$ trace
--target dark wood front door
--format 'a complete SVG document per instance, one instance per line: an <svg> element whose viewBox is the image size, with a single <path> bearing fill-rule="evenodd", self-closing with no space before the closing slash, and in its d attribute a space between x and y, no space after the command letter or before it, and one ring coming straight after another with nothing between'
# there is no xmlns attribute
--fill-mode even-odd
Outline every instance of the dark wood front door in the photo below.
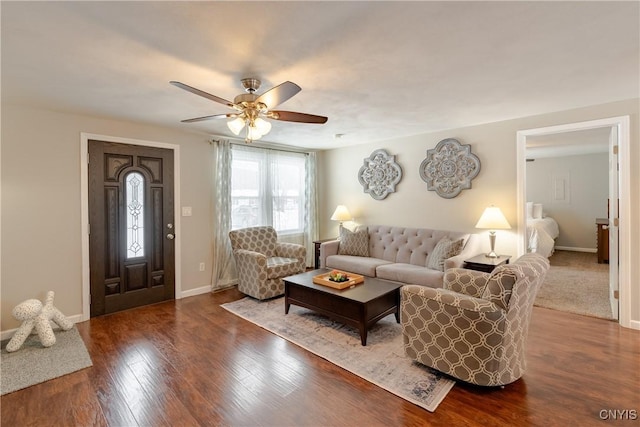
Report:
<svg viewBox="0 0 640 427"><path fill-rule="evenodd" d="M174 209L173 150L89 140L89 179L90 263L91 317L175 298Z"/></svg>

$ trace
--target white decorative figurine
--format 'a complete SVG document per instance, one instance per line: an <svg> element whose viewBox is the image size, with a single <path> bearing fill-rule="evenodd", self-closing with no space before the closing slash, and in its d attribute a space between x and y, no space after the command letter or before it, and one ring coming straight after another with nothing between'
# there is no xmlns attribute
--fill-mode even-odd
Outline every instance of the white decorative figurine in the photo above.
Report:
<svg viewBox="0 0 640 427"><path fill-rule="evenodd" d="M6 347L7 352L13 352L19 349L23 344L34 328L39 337L41 342L44 347L49 347L55 344L56 338L51 326L50 321L54 322L63 330L68 330L73 327L73 323L66 318L57 308L53 306L54 291L47 292L44 306L39 300L35 299L26 300L19 304L12 310L12 314L15 319L23 322L11 339Z"/></svg>

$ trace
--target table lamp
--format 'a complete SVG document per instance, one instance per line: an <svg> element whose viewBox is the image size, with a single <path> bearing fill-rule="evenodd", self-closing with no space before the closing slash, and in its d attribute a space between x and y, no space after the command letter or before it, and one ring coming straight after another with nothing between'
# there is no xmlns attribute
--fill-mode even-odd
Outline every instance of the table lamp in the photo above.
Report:
<svg viewBox="0 0 640 427"><path fill-rule="evenodd" d="M338 205L331 217L330 219L336 221L340 221L340 227L342 227L344 221L348 221L352 219L352 217L345 205Z"/></svg>
<svg viewBox="0 0 640 427"><path fill-rule="evenodd" d="M475 228L485 229L489 229L490 245L491 251L485 256L491 258L498 258L498 256L495 252L495 248L496 230L501 229L510 229L511 227L499 207L491 206L486 208L476 225Z"/></svg>

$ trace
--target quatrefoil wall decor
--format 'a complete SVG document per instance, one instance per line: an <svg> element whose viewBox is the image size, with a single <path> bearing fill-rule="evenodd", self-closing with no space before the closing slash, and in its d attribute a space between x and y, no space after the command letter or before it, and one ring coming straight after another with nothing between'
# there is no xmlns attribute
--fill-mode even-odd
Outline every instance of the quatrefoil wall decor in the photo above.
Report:
<svg viewBox="0 0 640 427"><path fill-rule="evenodd" d="M365 193L369 193L371 197L377 200L381 200L387 197L389 193L395 192L395 187L400 181L402 177L402 169L395 161L395 155L389 155L384 149L377 149L369 157L364 159L364 164L360 169L358 173L359 182L363 185Z"/></svg>
<svg viewBox="0 0 640 427"><path fill-rule="evenodd" d="M453 198L459 195L462 190L471 188L471 181L477 176L480 171L480 161L477 156L471 153L471 149L470 145L462 145L457 139L449 138L439 142L434 149L427 150L427 157L422 161L419 171L421 177L427 184L427 190L434 191L441 197L446 198Z"/></svg>

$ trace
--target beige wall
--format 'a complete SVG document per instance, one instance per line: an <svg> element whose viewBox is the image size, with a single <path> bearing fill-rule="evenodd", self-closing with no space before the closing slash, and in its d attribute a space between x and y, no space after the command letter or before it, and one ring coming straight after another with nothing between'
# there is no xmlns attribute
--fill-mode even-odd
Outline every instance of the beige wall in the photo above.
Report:
<svg viewBox="0 0 640 427"><path fill-rule="evenodd" d="M486 206L493 204L501 208L513 229L498 232L496 252L517 255L516 227L517 223L516 131L611 117L629 115L631 119L630 153L631 157L631 259L637 261L640 257L640 148L638 127L639 99L633 99L609 104L427 134L325 151L319 155L320 197L320 238L328 238L336 235L338 225L329 219L336 205L345 204L359 223L423 227L475 232L474 226ZM418 172L419 165L426 156L426 150L434 148L439 141L449 137L457 138L462 144L470 144L472 151L481 160L481 171L472 183L472 188L464 191L455 199L443 199L427 189ZM376 201L364 192L357 178L358 170L373 150L384 148L389 154L396 155L396 161L403 167L403 177L395 191L382 201ZM640 282L631 283L632 293L631 321L640 322ZM639 262L631 262L631 278L640 277ZM488 248L488 238L483 236L482 240Z"/></svg>
<svg viewBox="0 0 640 427"><path fill-rule="evenodd" d="M527 200L536 203L542 203L545 214L553 218L558 222L560 233L556 241L556 246L568 248L589 249L596 251L597 245L595 219L600 218L606 218L609 192L608 153L603 153L545 158L540 158L526 164L526 183ZM558 176L567 177L566 200L555 200L554 195L554 184L553 179Z"/></svg>
<svg viewBox="0 0 640 427"><path fill-rule="evenodd" d="M2 105L1 154L2 203L1 208L1 331L19 326L10 316L12 307L28 298L43 298L47 289L56 291L56 305L69 317L82 312L80 194L80 132L177 144L181 150L181 205L193 207L193 217L182 217L182 246L181 281L183 292L209 285L211 272L210 151L206 136L127 122L6 105ZM516 131L520 130L622 115L631 115L632 196L631 205L632 260L639 259L640 223L640 155L638 129L638 99L588 108L398 139L319 153L320 237L336 236L338 225L328 219L337 204L346 204L360 223L442 228L475 232L474 226L484 207L492 203L501 207L514 229L499 233L497 247L498 252L516 254ZM418 167L428 150L445 137L455 137L465 144L471 144L472 150L481 160L482 168L471 189L452 199L443 199L426 189L426 184L419 178ZM395 192L383 201L376 201L364 193L356 177L363 160L377 148L385 148L403 166L404 175ZM638 282L631 284L633 294L632 321L640 319ZM639 277L639 262L631 266L631 277ZM198 272L199 262L206 262L206 272Z"/></svg>
<svg viewBox="0 0 640 427"><path fill-rule="evenodd" d="M181 164L181 205L193 207L193 216L181 218L182 245L181 282L182 292L210 285L212 251L211 246L210 195L211 181L210 147L205 136L126 122L12 106L2 105L1 150L2 209L1 331L14 328L19 325L11 316L11 309L25 299L36 298L43 299L47 290L56 291L55 304L67 317L82 313L80 166L80 132L176 144L180 146ZM206 262L206 270L199 273L199 262Z"/></svg>

